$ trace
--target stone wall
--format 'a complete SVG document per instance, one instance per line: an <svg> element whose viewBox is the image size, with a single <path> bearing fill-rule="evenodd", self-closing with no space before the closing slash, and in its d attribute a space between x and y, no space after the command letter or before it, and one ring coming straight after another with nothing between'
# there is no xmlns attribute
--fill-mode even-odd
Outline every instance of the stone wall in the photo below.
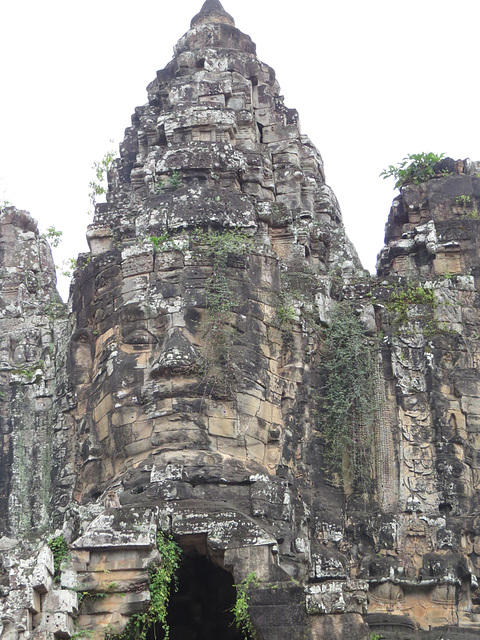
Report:
<svg viewBox="0 0 480 640"><path fill-rule="evenodd" d="M162 564L157 535L172 537L183 551L178 594L171 597L171 640L193 635L238 640L229 611L244 580L253 580L249 611L259 639L369 638L370 631L388 638L466 638L478 634L477 418L480 394L478 389L477 236L480 179L476 162L444 160L428 183L404 185L392 208L375 278L364 272L344 231L338 202L326 183L321 156L300 128L297 111L285 107L273 69L258 60L252 40L240 31L217 0L208 0L174 50L173 59L148 87L148 104L137 108L109 175L107 203L99 204L87 233L90 252L79 257L67 308L56 295L54 269L47 243L28 214L9 207L1 213L1 324L0 569L0 638L101 638L121 634L132 617L149 609L151 568ZM341 366L352 387L332 396L333 370L349 348L349 359ZM351 402L333 435L327 423L339 398ZM348 334L335 352L333 331L354 323L357 343ZM63 557L52 558L52 540L69 546ZM354 395L361 388L369 408Z"/></svg>

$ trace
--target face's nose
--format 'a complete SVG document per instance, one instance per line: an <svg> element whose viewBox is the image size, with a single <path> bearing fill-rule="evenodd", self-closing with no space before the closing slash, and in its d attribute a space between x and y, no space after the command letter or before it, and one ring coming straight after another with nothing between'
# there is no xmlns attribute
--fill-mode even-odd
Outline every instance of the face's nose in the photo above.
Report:
<svg viewBox="0 0 480 640"><path fill-rule="evenodd" d="M196 349L189 341L180 329L176 328L171 331L166 339L161 353L154 363L151 370L150 375L153 379L165 375L176 375L190 373L197 369L199 362L199 357Z"/></svg>

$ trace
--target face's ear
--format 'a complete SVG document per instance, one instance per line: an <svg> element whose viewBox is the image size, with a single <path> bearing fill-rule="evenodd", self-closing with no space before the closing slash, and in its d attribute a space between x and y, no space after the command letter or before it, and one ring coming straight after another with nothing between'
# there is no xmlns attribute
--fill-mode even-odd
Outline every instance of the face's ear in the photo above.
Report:
<svg viewBox="0 0 480 640"><path fill-rule="evenodd" d="M95 345L94 347L94 338L92 330L88 328L84 328L75 332L71 340L68 367L70 376L74 385L85 384L91 383L93 364Z"/></svg>

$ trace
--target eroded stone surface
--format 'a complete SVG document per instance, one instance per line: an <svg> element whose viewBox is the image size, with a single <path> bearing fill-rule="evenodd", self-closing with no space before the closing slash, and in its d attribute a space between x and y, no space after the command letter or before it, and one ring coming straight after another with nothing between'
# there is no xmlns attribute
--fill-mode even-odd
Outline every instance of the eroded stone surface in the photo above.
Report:
<svg viewBox="0 0 480 640"><path fill-rule="evenodd" d="M376 279L365 274L345 233L337 200L325 182L322 158L307 137L300 133L298 113L284 105L274 71L256 58L254 44L216 0L207 1L175 48L173 59L148 87L148 104L137 108L109 177L107 203L98 205L87 235L91 253L79 257L68 313L56 295L54 270L48 247L29 215L9 207L1 214L1 328L0 605L1 637L45 640L121 633L131 616L149 606L149 565L163 561L156 547L157 533L171 534L183 549L187 579L200 567L211 566L209 588L230 591L254 573L259 584L251 593L251 616L262 640L341 638L368 639L369 629L388 638L468 638L479 633L478 433L480 424L477 223L480 194L479 163L446 159L428 183L404 186L391 211ZM352 304L374 353L375 411L371 492L362 492L351 476L325 473L326 443L321 430L322 397L325 392L325 330L340 299ZM70 550L56 576L47 540L63 532ZM190 633L174 615L173 640Z"/></svg>

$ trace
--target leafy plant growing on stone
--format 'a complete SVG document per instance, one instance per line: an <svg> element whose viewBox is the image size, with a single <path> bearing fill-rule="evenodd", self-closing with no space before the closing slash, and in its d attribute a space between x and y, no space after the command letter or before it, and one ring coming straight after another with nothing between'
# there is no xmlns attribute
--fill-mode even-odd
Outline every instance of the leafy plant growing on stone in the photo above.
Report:
<svg viewBox="0 0 480 640"><path fill-rule="evenodd" d="M375 353L366 336L362 325L349 304L341 302L332 313L331 323L325 332L323 368L325 377L324 391L320 409L320 426L325 445L324 461L325 471L333 478L337 477L345 482L350 477L354 487L363 492L369 492L373 475L372 454L375 408Z"/></svg>
<svg viewBox="0 0 480 640"><path fill-rule="evenodd" d="M47 543L52 552L54 561L54 578L57 582L60 577L60 573L62 564L67 558L69 554L68 544L65 539L63 534L58 536L51 539Z"/></svg>
<svg viewBox="0 0 480 640"><path fill-rule="evenodd" d="M432 153L423 153L409 154L400 162L396 165L391 165L382 171L380 175L384 179L392 177L395 179L395 188L399 188L404 185L410 183L419 184L426 181L435 176L434 165L444 157L443 153L439 155Z"/></svg>
<svg viewBox="0 0 480 640"><path fill-rule="evenodd" d="M405 323L408 319L409 310L415 305L420 305L429 307L432 317L436 307L435 293L433 289L424 287L413 283L408 283L403 290L392 292L390 298L385 304L388 311L395 313L397 317L393 321L397 323Z"/></svg>
<svg viewBox="0 0 480 640"><path fill-rule="evenodd" d="M242 634L244 640L256 640L257 634L251 618L249 609L250 599L249 591L253 588L258 587L259 583L255 573L251 572L246 579L236 586L237 594L236 601L231 610L233 614L235 626L238 632Z"/></svg>
<svg viewBox="0 0 480 640"><path fill-rule="evenodd" d="M152 244L153 244L155 251L156 252L161 250L163 245L168 242L170 238L169 233L167 230L166 232L162 234L159 236L150 236L149 239Z"/></svg>
<svg viewBox="0 0 480 640"><path fill-rule="evenodd" d="M57 229L53 226L48 227L45 233L42 234L42 238L47 239L50 243L53 248L57 248L62 241L63 231Z"/></svg>
<svg viewBox="0 0 480 640"><path fill-rule="evenodd" d="M175 190L181 187L182 185L179 173L175 170L172 175L169 179L169 183L171 188Z"/></svg>
<svg viewBox="0 0 480 640"><path fill-rule="evenodd" d="M94 210L98 197L106 194L108 189L107 180L107 175L116 156L116 152L111 150L106 152L100 161L95 161L92 166L95 173L95 179L89 182L89 200Z"/></svg>
<svg viewBox="0 0 480 640"><path fill-rule="evenodd" d="M293 343L293 329L295 324L298 320L297 315L297 311L295 307L292 303L289 304L284 301L276 308L276 312L273 323L275 327L281 331L283 344L286 345Z"/></svg>
<svg viewBox="0 0 480 640"><path fill-rule="evenodd" d="M25 376L28 382L32 382L39 383L41 380L43 374L38 371L43 372L45 367L45 362L42 360L38 360L40 361L35 362L28 366L24 366L12 369L11 372L16 375Z"/></svg>
<svg viewBox="0 0 480 640"><path fill-rule="evenodd" d="M72 277L77 265L77 259L75 258L67 258L69 259L64 259L62 262L62 268L61 275L62 275L69 278Z"/></svg>
<svg viewBox="0 0 480 640"><path fill-rule="evenodd" d="M458 204L460 204L465 207L471 203L471 199L470 196L466 195L460 195L455 198L455 202Z"/></svg>

